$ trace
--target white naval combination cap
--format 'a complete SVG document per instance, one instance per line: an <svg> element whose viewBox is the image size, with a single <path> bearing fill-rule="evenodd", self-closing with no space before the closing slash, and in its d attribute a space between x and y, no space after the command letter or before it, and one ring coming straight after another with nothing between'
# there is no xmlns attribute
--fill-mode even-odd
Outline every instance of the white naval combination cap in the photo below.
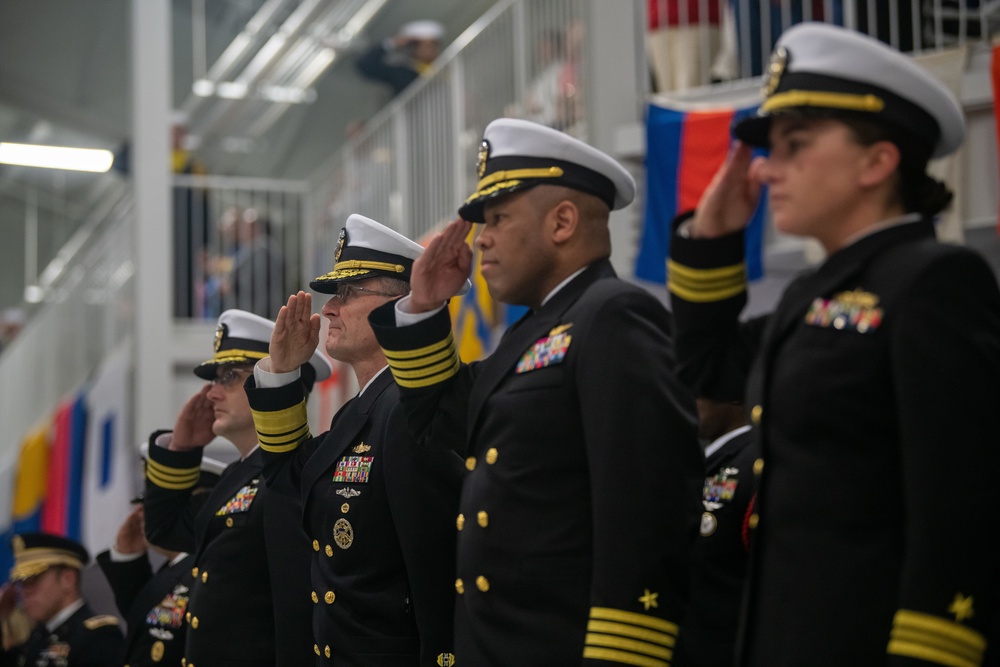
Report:
<svg viewBox="0 0 1000 667"><path fill-rule="evenodd" d="M253 364L269 355L269 345L274 322L263 317L239 309L231 309L224 312L219 316L215 336L213 357L203 362L194 369L195 374L204 379L210 380L215 379L219 366L235 364ZM310 388L314 382L321 382L331 376L332 366L318 348L311 357L308 363L303 365L303 378Z"/></svg>
<svg viewBox="0 0 1000 667"><path fill-rule="evenodd" d="M765 98L757 114L741 121L733 128L736 136L750 145L766 147L771 120L775 115L803 109L821 109L870 115L874 120L905 131L907 139L923 146L931 157L945 156L957 149L964 139L965 123L961 106L947 87L908 56L869 36L835 25L809 22L796 25L780 35L764 78L763 94Z"/></svg>
<svg viewBox="0 0 1000 667"><path fill-rule="evenodd" d="M333 270L310 281L310 288L320 293L335 294L341 282L355 281L381 276L390 277L409 282L414 261L424 251L424 247L401 234L374 220L358 214L351 214L341 230L335 255ZM467 280L459 294L465 294L472 286Z"/></svg>
<svg viewBox="0 0 1000 667"><path fill-rule="evenodd" d="M477 169L479 180L475 191L458 211L461 216L471 222L483 222L483 204L491 199L543 184L558 185L580 190L598 197L614 210L627 206L634 198L636 190L635 181L625 168L608 155L582 141L557 130L530 121L504 118L492 121L485 129L478 156Z"/></svg>
<svg viewBox="0 0 1000 667"><path fill-rule="evenodd" d="M444 34L444 29L441 23L431 20L417 20L405 24L400 28L399 33L401 37L419 40L441 40Z"/></svg>

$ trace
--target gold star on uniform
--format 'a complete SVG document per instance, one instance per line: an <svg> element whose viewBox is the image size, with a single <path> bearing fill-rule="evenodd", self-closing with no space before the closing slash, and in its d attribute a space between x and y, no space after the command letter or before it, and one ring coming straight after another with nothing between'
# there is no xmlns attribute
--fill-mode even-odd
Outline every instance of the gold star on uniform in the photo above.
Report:
<svg viewBox="0 0 1000 667"><path fill-rule="evenodd" d="M657 599L659 594L655 592L652 592L648 589L644 589L644 595L637 600L644 605L644 609L647 611L651 608L655 608L659 607Z"/></svg>
<svg viewBox="0 0 1000 667"><path fill-rule="evenodd" d="M956 593L953 601L948 609L949 613L954 614L956 618L956 622L961 622L974 616L973 607L973 596L965 597L960 593Z"/></svg>

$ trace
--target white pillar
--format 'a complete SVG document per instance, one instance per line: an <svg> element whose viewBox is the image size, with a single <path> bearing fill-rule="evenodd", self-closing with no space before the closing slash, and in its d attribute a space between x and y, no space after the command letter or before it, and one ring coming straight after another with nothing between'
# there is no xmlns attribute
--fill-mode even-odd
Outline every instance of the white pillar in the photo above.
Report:
<svg viewBox="0 0 1000 667"><path fill-rule="evenodd" d="M171 387L173 379L171 346L173 270L171 232L173 220L170 186L170 117L172 84L170 0L132 0L132 129L131 168L135 199L135 255L137 262L135 285L134 405L135 411L133 442L140 443L153 429L170 427L173 423Z"/></svg>
<svg viewBox="0 0 1000 667"><path fill-rule="evenodd" d="M644 3L639 0L588 0L585 13L586 29L585 94L587 137L590 144L621 160L616 139L621 129L633 127L643 119L645 94L642 83L647 75L644 52ZM613 250L611 260L620 277L632 276L637 236L635 221L640 212L634 204L623 211L612 213L610 227ZM635 175L639 175L638 165L626 164Z"/></svg>

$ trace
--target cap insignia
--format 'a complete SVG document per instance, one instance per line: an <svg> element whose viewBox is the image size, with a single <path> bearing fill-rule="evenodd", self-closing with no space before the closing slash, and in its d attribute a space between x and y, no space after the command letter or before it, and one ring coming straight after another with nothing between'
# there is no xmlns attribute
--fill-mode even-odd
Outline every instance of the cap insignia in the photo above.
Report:
<svg viewBox="0 0 1000 667"><path fill-rule="evenodd" d="M772 54L766 71L763 78L762 93L765 97L771 96L777 88L781 77L788 63L789 57L787 50L783 47L779 47Z"/></svg>
<svg viewBox="0 0 1000 667"><path fill-rule="evenodd" d="M335 263L338 262L341 256L344 246L347 242L348 237L346 228L342 228L340 231L338 243L335 251L334 260Z"/></svg>
<svg viewBox="0 0 1000 667"><path fill-rule="evenodd" d="M490 156L490 145L489 141L484 139L481 144L477 156L477 173L480 179L484 176L486 169L486 163Z"/></svg>
<svg viewBox="0 0 1000 667"><path fill-rule="evenodd" d="M217 353L220 350L222 342L226 338L228 331L227 325L223 323L218 326L215 332L214 345L214 349Z"/></svg>
<svg viewBox="0 0 1000 667"><path fill-rule="evenodd" d="M16 555L21 552L25 549L25 544L23 538L19 535L15 535L12 540L12 546L14 554Z"/></svg>

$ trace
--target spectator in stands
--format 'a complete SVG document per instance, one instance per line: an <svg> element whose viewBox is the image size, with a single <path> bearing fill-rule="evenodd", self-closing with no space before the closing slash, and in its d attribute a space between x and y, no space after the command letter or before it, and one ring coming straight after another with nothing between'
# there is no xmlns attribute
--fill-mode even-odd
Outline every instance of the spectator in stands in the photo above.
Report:
<svg viewBox="0 0 1000 667"><path fill-rule="evenodd" d="M357 59L356 66L359 72L367 78L389 85L394 95L399 93L427 71L440 54L444 28L439 22L428 20L420 20L405 24L394 36L372 46Z"/></svg>
<svg viewBox="0 0 1000 667"><path fill-rule="evenodd" d="M13 537L14 565L10 574L11 583L0 588L0 626L3 630L0 663L3 667L108 667L119 663L124 640L116 616L96 615L82 596L80 583L81 571L90 559L87 550L74 540L46 533L24 533ZM20 609L16 606L19 593L21 601Z"/></svg>
<svg viewBox="0 0 1000 667"><path fill-rule="evenodd" d="M711 387L737 366L750 372L746 397L762 456L753 466L759 487L758 504L749 518L752 553L739 664L754 667L870 665L993 665L1000 620L994 540L1000 528L1000 505L985 501L980 485L969 481L1000 468L1000 411L1000 291L990 266L972 250L936 241L933 218L949 204L953 193L927 173L928 160L957 151L966 133L963 110L948 88L909 58L874 38L828 24L806 23L785 31L773 53L759 114L741 120L734 129L739 140L694 211L675 220L670 247L670 291L687 383ZM743 234L765 185L773 224L782 233L817 239L828 254L824 263L791 283L772 315L744 321L739 318L747 299ZM753 158L752 147L769 147L769 156Z"/></svg>
<svg viewBox="0 0 1000 667"><path fill-rule="evenodd" d="M243 209L232 207L224 212L220 220L219 231L222 253L217 256L210 256L207 261L203 316L211 317L225 309L236 308L264 316L274 316L284 301L284 259L280 245L272 233L270 223L253 208Z"/></svg>

